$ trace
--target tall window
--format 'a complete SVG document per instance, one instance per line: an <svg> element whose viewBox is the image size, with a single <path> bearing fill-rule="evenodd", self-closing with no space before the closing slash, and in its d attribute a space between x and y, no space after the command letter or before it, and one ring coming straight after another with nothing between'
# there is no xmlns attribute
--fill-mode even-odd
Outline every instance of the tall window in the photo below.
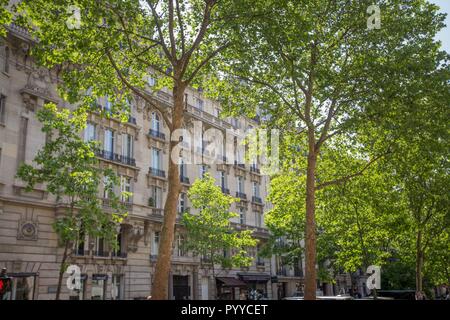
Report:
<svg viewBox="0 0 450 320"><path fill-rule="evenodd" d="M186 164L185 164L183 159L181 159L181 162L179 166L180 177L186 177L187 175Z"/></svg>
<svg viewBox="0 0 450 320"><path fill-rule="evenodd" d="M160 231L155 231L153 235L152 250L152 254L157 256L159 249Z"/></svg>
<svg viewBox="0 0 450 320"><path fill-rule="evenodd" d="M94 300L104 300L105 298L106 284L107 276L103 275L93 275L92 281L91 292L91 299Z"/></svg>
<svg viewBox="0 0 450 320"><path fill-rule="evenodd" d="M207 171L207 166L205 165L199 165L199 174L200 178L202 178L206 175Z"/></svg>
<svg viewBox="0 0 450 320"><path fill-rule="evenodd" d="M257 182L253 182L253 195L254 197L258 197L259 199L260 195L260 188L258 183Z"/></svg>
<svg viewBox="0 0 450 320"><path fill-rule="evenodd" d="M105 199L109 199L115 193L114 186L111 185L111 181L110 180L106 175L103 179L103 198Z"/></svg>
<svg viewBox="0 0 450 320"><path fill-rule="evenodd" d="M84 140L85 142L89 142L95 140L96 138L96 128L95 124L88 122L85 129L84 134Z"/></svg>
<svg viewBox="0 0 450 320"><path fill-rule="evenodd" d="M153 199L155 209L156 208L161 209L162 207L162 190L160 187L154 186L153 185L151 192L152 190L152 194L151 195Z"/></svg>
<svg viewBox="0 0 450 320"><path fill-rule="evenodd" d="M108 96L107 96L103 98L103 102L102 105L105 110L110 111L111 111L112 105L112 104Z"/></svg>
<svg viewBox="0 0 450 320"><path fill-rule="evenodd" d="M239 176L237 180L237 191L240 193L244 193L244 180L242 176Z"/></svg>
<svg viewBox="0 0 450 320"><path fill-rule="evenodd" d="M114 300L119 300L123 299L122 289L123 287L123 275L113 275L112 278L112 297L110 297Z"/></svg>
<svg viewBox="0 0 450 320"><path fill-rule="evenodd" d="M119 232L116 237L117 245L117 246L113 251L113 255L116 256L120 257L124 253L123 246L123 229L121 225L120 228Z"/></svg>
<svg viewBox="0 0 450 320"><path fill-rule="evenodd" d="M221 185L222 189L227 188L227 179L226 179L227 177L225 171L220 171L220 175Z"/></svg>
<svg viewBox="0 0 450 320"><path fill-rule="evenodd" d="M152 157L151 162L152 160L151 166L156 169L161 170L161 152L159 149L153 148L152 149Z"/></svg>
<svg viewBox="0 0 450 320"><path fill-rule="evenodd" d="M199 110L204 110L204 101L202 99L198 98L196 100L196 108L201 109Z"/></svg>
<svg viewBox="0 0 450 320"><path fill-rule="evenodd" d="M131 183L131 178L123 176L121 178L121 192L127 192L131 193L132 192ZM121 194L121 201L123 202L127 202L127 203L131 202L131 196Z"/></svg>
<svg viewBox="0 0 450 320"><path fill-rule="evenodd" d="M0 123L3 124L5 123L6 107L6 96L2 95L0 95Z"/></svg>
<svg viewBox="0 0 450 320"><path fill-rule="evenodd" d="M95 241L94 252L96 256L106 256L106 250L105 241L104 239L100 237L96 237Z"/></svg>
<svg viewBox="0 0 450 320"><path fill-rule="evenodd" d="M105 130L104 141L104 149L107 153L112 154L114 153L114 133L112 130L108 129Z"/></svg>
<svg viewBox="0 0 450 320"><path fill-rule="evenodd" d="M177 255L181 257L181 256L185 256L186 253L184 247L184 239L185 241L184 235L180 234L178 234L177 237Z"/></svg>
<svg viewBox="0 0 450 320"><path fill-rule="evenodd" d="M75 255L84 255L85 245L85 234L83 228L80 228L80 230L77 236L76 240L74 244L74 251Z"/></svg>
<svg viewBox="0 0 450 320"><path fill-rule="evenodd" d="M255 216L256 226L258 227L262 227L262 213L260 212L255 212Z"/></svg>
<svg viewBox="0 0 450 320"><path fill-rule="evenodd" d="M182 192L181 194L180 192L179 198L178 211L181 215L182 214L186 211L186 194Z"/></svg>
<svg viewBox="0 0 450 320"><path fill-rule="evenodd" d="M133 136L132 136L128 134L123 134L122 137L122 156L126 157L129 159L133 158Z"/></svg>
<svg viewBox="0 0 450 320"><path fill-rule="evenodd" d="M239 210L239 223L241 224L245 224L246 222L246 212L244 208L242 207L240 207Z"/></svg>
<svg viewBox="0 0 450 320"><path fill-rule="evenodd" d="M158 114L159 113L153 112L152 113L151 126L152 130L157 131L155 132L160 132L160 118Z"/></svg>
<svg viewBox="0 0 450 320"><path fill-rule="evenodd" d="M156 82L156 79L154 77L150 76L148 76L148 85L151 87L155 86Z"/></svg>

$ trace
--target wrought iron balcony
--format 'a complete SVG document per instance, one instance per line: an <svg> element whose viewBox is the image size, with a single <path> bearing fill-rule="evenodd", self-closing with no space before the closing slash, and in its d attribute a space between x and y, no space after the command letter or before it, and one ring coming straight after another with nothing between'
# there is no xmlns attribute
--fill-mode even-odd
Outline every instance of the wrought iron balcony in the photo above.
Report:
<svg viewBox="0 0 450 320"><path fill-rule="evenodd" d="M245 164L241 163L237 163L239 162L236 160L234 162L235 166L237 166L243 169L245 169Z"/></svg>
<svg viewBox="0 0 450 320"><path fill-rule="evenodd" d="M190 184L190 181L188 177L184 176L180 176L180 181L185 184Z"/></svg>
<svg viewBox="0 0 450 320"><path fill-rule="evenodd" d="M246 194L241 192L236 192L236 197L238 197L238 198L246 200L247 198Z"/></svg>
<svg viewBox="0 0 450 320"><path fill-rule="evenodd" d="M261 266L259 267L265 266L265 262L262 260L257 260L256 262L256 266Z"/></svg>
<svg viewBox="0 0 450 320"><path fill-rule="evenodd" d="M149 174L155 176L164 178L166 177L165 172L166 171L162 170L156 168L150 167L149 170Z"/></svg>
<svg viewBox="0 0 450 320"><path fill-rule="evenodd" d="M222 187L221 189L224 194L228 194L229 195L230 194L230 190L228 188Z"/></svg>
<svg viewBox="0 0 450 320"><path fill-rule="evenodd" d="M134 125L137 125L137 122L135 117L129 116L128 121L128 123L130 123Z"/></svg>
<svg viewBox="0 0 450 320"><path fill-rule="evenodd" d="M253 165L251 166L250 167L250 172L257 173L255 174L260 174L260 169Z"/></svg>
<svg viewBox="0 0 450 320"><path fill-rule="evenodd" d="M125 259L127 258L127 253L125 252L112 252L112 257L120 258Z"/></svg>
<svg viewBox="0 0 450 320"><path fill-rule="evenodd" d="M94 254L92 255L99 257L109 257L109 252L108 252L104 250L94 250Z"/></svg>
<svg viewBox="0 0 450 320"><path fill-rule="evenodd" d="M104 150L98 150L96 153L97 156L106 160L125 164L131 166L136 166L136 162L135 159L127 156L117 154L110 151Z"/></svg>
<svg viewBox="0 0 450 320"><path fill-rule="evenodd" d="M165 140L165 134L161 132L156 130L150 129L149 131L149 135L156 138L160 139Z"/></svg>
<svg viewBox="0 0 450 320"><path fill-rule="evenodd" d="M252 200L253 203L262 204L262 199L259 197L254 196L253 195Z"/></svg>

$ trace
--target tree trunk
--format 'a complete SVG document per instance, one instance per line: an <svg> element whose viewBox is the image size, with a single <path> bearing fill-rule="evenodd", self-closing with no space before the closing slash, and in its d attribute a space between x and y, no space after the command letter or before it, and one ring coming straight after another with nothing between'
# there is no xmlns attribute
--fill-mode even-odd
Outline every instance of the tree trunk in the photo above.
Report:
<svg viewBox="0 0 450 320"><path fill-rule="evenodd" d="M420 229L417 234L416 243L416 291L421 292L423 288L422 285L422 278L423 260L422 239L422 232Z"/></svg>
<svg viewBox="0 0 450 320"><path fill-rule="evenodd" d="M56 296L55 300L60 300L60 296L62 285L63 276L65 271L65 268L64 268L66 260L68 255L67 254L69 245L69 241L66 241L63 255L62 260L60 266L58 282L57 287Z"/></svg>
<svg viewBox="0 0 450 320"><path fill-rule="evenodd" d="M314 131L310 129L308 134L309 136L309 149L307 169L306 198L306 221L305 254L305 294L304 296L305 300L316 300L316 232L315 209L315 173L317 158L315 147Z"/></svg>
<svg viewBox="0 0 450 320"><path fill-rule="evenodd" d="M181 186L180 182L178 164L173 162L171 158L171 154L178 141L169 141L169 148L168 184L168 193L164 209L164 217L156 267L152 289L152 299L157 300L162 300L171 299L168 296L168 290L169 274L171 267L172 248L174 239L174 230L176 221L178 200ZM174 105L172 116L172 121L171 136L176 129L180 129L182 125L184 108L184 97L185 85L178 80L173 89Z"/></svg>

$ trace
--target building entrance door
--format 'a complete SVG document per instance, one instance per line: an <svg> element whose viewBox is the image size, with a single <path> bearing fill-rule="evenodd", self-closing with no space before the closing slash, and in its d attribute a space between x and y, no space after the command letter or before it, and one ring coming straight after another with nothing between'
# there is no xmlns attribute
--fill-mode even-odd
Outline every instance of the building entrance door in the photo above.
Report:
<svg viewBox="0 0 450 320"><path fill-rule="evenodd" d="M189 300L190 298L189 276L187 276L173 275L173 295L175 300Z"/></svg>

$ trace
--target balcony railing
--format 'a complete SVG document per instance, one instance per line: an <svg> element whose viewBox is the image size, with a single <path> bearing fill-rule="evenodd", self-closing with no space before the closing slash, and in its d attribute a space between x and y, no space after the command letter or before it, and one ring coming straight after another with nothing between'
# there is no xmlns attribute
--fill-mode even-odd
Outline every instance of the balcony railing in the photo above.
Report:
<svg viewBox="0 0 450 320"><path fill-rule="evenodd" d="M77 248L73 250L73 255L78 256L84 256L85 254L85 250L81 248Z"/></svg>
<svg viewBox="0 0 450 320"><path fill-rule="evenodd" d="M256 262L256 266L261 266L259 267L265 266L265 262L262 260L257 260Z"/></svg>
<svg viewBox="0 0 450 320"><path fill-rule="evenodd" d="M251 165L253 166L250 166L250 172L257 173L255 174L260 174L260 169L255 166Z"/></svg>
<svg viewBox="0 0 450 320"><path fill-rule="evenodd" d="M107 257L109 256L109 252L108 252L104 250L95 250L94 252L94 256L101 257Z"/></svg>
<svg viewBox="0 0 450 320"><path fill-rule="evenodd" d="M237 166L243 169L245 169L245 164L241 163L237 163L239 162L236 160L234 162L235 166Z"/></svg>
<svg viewBox="0 0 450 320"><path fill-rule="evenodd" d="M128 123L130 123L134 125L137 125L137 122L135 117L129 116L128 121Z"/></svg>
<svg viewBox="0 0 450 320"><path fill-rule="evenodd" d="M113 162L122 163L131 166L136 166L136 162L135 159L127 156L117 154L110 151L104 150L100 150L96 152L97 156L106 160L113 161Z"/></svg>
<svg viewBox="0 0 450 320"><path fill-rule="evenodd" d="M283 276L287 276L287 269L284 267L282 267L278 269L276 273L277 273L277 275Z"/></svg>
<svg viewBox="0 0 450 320"><path fill-rule="evenodd" d="M186 184L190 184L190 181L188 177L184 176L180 176L180 182Z"/></svg>
<svg viewBox="0 0 450 320"><path fill-rule="evenodd" d="M125 259L126 257L127 259L127 253L125 252L114 252L113 250L112 255L112 257L121 258Z"/></svg>
<svg viewBox="0 0 450 320"><path fill-rule="evenodd" d="M165 134L159 131L152 129L149 130L149 135L156 138L160 139L165 140Z"/></svg>
<svg viewBox="0 0 450 320"><path fill-rule="evenodd" d="M252 200L253 203L262 204L262 199L259 197L254 196L253 195Z"/></svg>
<svg viewBox="0 0 450 320"><path fill-rule="evenodd" d="M224 194L228 194L229 195L230 194L230 190L228 188L222 187L221 189Z"/></svg>
<svg viewBox="0 0 450 320"><path fill-rule="evenodd" d="M238 197L238 198L246 200L247 198L246 194L241 192L236 192L236 197Z"/></svg>
<svg viewBox="0 0 450 320"><path fill-rule="evenodd" d="M166 177L165 171L163 170L158 169L156 168L150 167L149 169L149 173L150 175L164 178Z"/></svg>

